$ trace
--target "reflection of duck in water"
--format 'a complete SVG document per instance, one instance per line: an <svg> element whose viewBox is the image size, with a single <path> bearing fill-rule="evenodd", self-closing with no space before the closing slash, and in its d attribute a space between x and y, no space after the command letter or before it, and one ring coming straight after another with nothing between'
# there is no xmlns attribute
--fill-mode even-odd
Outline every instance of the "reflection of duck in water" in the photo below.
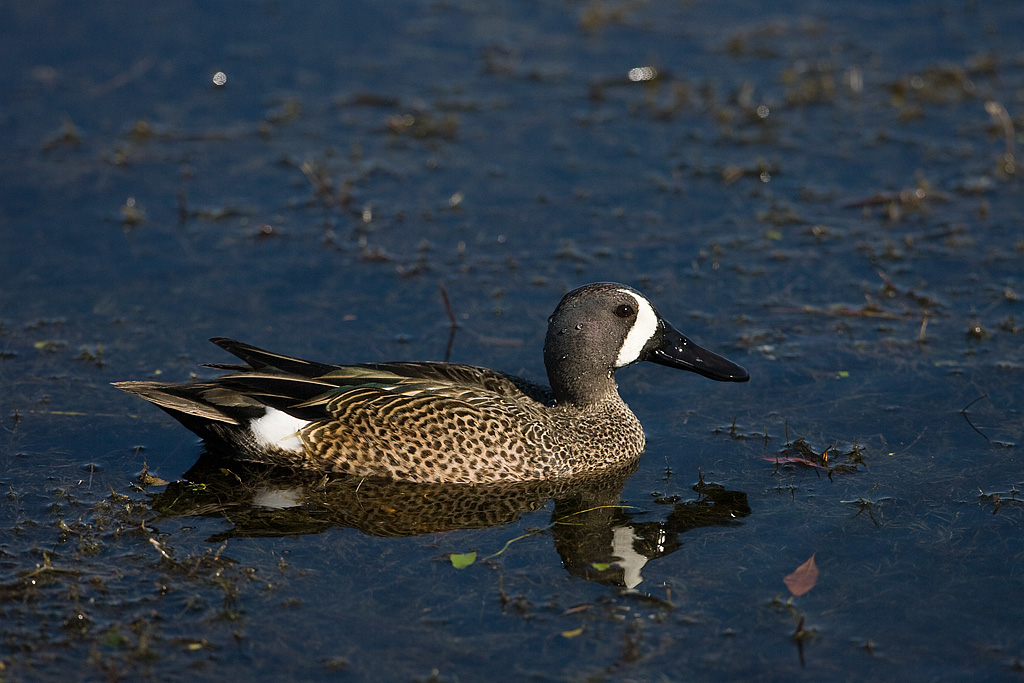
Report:
<svg viewBox="0 0 1024 683"><path fill-rule="evenodd" d="M215 453L205 454L180 482L174 482L152 497L152 508L165 517L200 516L227 518L234 528L209 540L219 541L229 537L276 536L318 533L334 527L350 527L374 536L409 536L462 529L483 528L511 523L524 514L537 511L555 500L548 531L567 571L580 578L633 589L642 581L642 570L648 561L670 554L683 545L679 535L694 528L733 525L750 514L745 492L727 491L717 484L707 484L701 479L692 489L696 497L659 499L645 510L620 503L625 479L635 471L635 464L566 480L496 484L428 484L340 475L320 475L253 464L227 462Z"/></svg>
<svg viewBox="0 0 1024 683"><path fill-rule="evenodd" d="M636 460L646 445L641 424L619 396L613 374L618 369L642 360L691 371L719 381L746 381L749 375L739 366L694 344L665 321L642 294L621 284L599 283L580 288L564 296L550 319L543 353L551 389L494 370L448 363L380 363L346 366L328 365L277 355L225 338L212 340L249 364L213 366L235 372L208 382L181 385L147 382L120 382L116 386L153 402L215 446L226 446L240 459L305 469L428 483L504 483L562 479L628 465Z"/></svg>
<svg viewBox="0 0 1024 683"><path fill-rule="evenodd" d="M578 501L557 500L552 518L566 521L564 528L554 527L553 534L555 546L568 572L587 580L634 589L643 581L642 570L649 561L671 554L682 546L681 535L689 530L706 527L735 525L751 513L746 493L727 490L719 484L707 483L702 478L690 489L697 494L692 498L673 497L659 499L654 509L642 510L628 506L611 505L593 508L580 507L581 512L572 512Z"/></svg>

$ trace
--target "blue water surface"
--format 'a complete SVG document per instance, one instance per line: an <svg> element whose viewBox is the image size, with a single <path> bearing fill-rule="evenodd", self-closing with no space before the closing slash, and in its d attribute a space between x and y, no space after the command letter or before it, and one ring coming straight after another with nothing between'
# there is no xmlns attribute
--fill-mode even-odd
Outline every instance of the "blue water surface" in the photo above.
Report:
<svg viewBox="0 0 1024 683"><path fill-rule="evenodd" d="M1024 74L1024 14L1015 2L539 3L408 3L180 3L173 8L121 2L0 4L0 283L0 635L0 679L344 680L1019 680L1024 664L1022 373ZM719 384L652 365L619 372L620 392L644 423L649 445L637 472L587 496L491 494L486 514L442 526L408 494L340 491L320 482L220 465L198 470L203 446L163 413L108 385L127 378L183 381L217 374L199 363L229 361L207 338L223 334L288 354L332 362L453 359L545 381L541 352L547 317L563 293L587 281L622 281L643 290L677 328L749 369L749 385ZM783 581L813 556L818 578L798 596ZM473 551L478 561L456 570L451 559ZM458 324L452 342L445 294Z"/></svg>

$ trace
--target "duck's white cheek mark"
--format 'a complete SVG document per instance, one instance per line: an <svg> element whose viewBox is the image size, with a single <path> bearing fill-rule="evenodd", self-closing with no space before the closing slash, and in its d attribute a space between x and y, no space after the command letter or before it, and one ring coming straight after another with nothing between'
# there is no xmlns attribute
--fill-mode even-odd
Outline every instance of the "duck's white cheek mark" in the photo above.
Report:
<svg viewBox="0 0 1024 683"><path fill-rule="evenodd" d="M267 408L264 416L251 421L250 428L254 438L259 445L266 448L274 448L294 452L301 452L305 446L298 432L309 424L309 422L293 417L282 411L272 408Z"/></svg>
<svg viewBox="0 0 1024 683"><path fill-rule="evenodd" d="M615 368L623 367L638 360L640 354L647 343L657 330L658 320L653 308L647 300L627 290L623 289L618 291L628 294L636 301L637 315L635 322L626 337L615 361Z"/></svg>
<svg viewBox="0 0 1024 683"><path fill-rule="evenodd" d="M637 552L634 545L638 537L631 526L618 526L613 528L612 553L618 558L613 564L623 567L624 573L623 580L627 589L632 590L643 581L641 571L648 561L647 557Z"/></svg>
<svg viewBox="0 0 1024 683"><path fill-rule="evenodd" d="M298 488L283 488L261 487L255 492L252 502L252 507L259 507L277 510L299 507L302 503L302 491Z"/></svg>

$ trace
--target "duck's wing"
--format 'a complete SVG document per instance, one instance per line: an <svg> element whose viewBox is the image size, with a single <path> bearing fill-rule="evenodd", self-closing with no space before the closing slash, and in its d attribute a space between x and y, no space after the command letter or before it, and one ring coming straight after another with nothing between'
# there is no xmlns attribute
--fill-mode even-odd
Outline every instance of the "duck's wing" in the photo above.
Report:
<svg viewBox="0 0 1024 683"><path fill-rule="evenodd" d="M206 367L239 371L279 371L285 374L311 378L323 376L335 371L347 368L365 368L384 372L407 378L465 385L477 385L488 390L512 397L523 394L545 403L551 399L551 392L549 388L512 375L477 366L443 362L397 362L369 363L347 366L320 363L274 353L225 337L216 337L209 340L246 362L247 366L224 364L206 364Z"/></svg>
<svg viewBox="0 0 1024 683"><path fill-rule="evenodd" d="M550 389L507 374L475 366L434 362L398 362L363 364L346 366L325 364L274 353L228 338L218 337L210 340L244 361L247 365L212 364L207 366L234 372L208 382L185 385L150 382L124 382L116 384L119 388L141 396L178 417L185 415L204 420L238 424L261 414L260 406L273 407L302 420L315 421L330 419L341 406L383 399L390 404L394 398L435 396L461 400L480 405L497 399L500 404L508 400L549 405L553 402Z"/></svg>
<svg viewBox="0 0 1024 683"><path fill-rule="evenodd" d="M527 397L545 405L553 405L553 395L549 387L537 384L516 376L482 367L461 364L427 361L429 362L395 362L371 364L363 364L358 367L377 369L392 373L401 377L464 387L476 387L508 398L517 399Z"/></svg>
<svg viewBox="0 0 1024 683"><path fill-rule="evenodd" d="M336 366L331 371L316 377L301 377L278 372L248 371L225 376L214 380L218 386L258 403L275 408L301 420L316 421L332 419L356 406L395 406L416 400L456 401L463 404L485 406L519 402L540 407L546 404L545 389L519 379L526 391L521 389L515 378L474 366L431 365L410 363L389 363L370 365Z"/></svg>

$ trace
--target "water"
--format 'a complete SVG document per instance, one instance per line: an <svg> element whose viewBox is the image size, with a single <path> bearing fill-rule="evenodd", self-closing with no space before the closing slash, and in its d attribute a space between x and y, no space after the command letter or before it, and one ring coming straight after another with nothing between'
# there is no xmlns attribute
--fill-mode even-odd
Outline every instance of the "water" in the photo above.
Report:
<svg viewBox="0 0 1024 683"><path fill-rule="evenodd" d="M544 680L1019 679L1022 665L1022 367L1021 113L1024 102L1023 14L1013 2L708 4L446 4L181 6L173 13L110 1L80 9L49 2L0 8L1 271L0 596L2 677L13 680L80 678L449 680L538 678ZM598 279L637 285L679 329L749 369L749 385L721 385L651 365L619 372L620 391L644 423L650 444L638 470L595 495L545 491L497 495L484 520L417 508L404 493L351 493L277 474L206 465L195 439L159 411L109 387L112 380L209 376L198 364L228 360L205 339L224 334L294 355L339 362L444 358L450 329L439 285L443 283L459 322L450 358L543 380L540 352L546 318L564 290ZM782 579L813 555L821 574L810 592L792 598ZM265 506L282 495L306 501L299 509ZM631 83L629 69L653 67L656 79ZM450 558L476 551L477 562L455 570ZM576 514L587 499L622 505Z"/></svg>

